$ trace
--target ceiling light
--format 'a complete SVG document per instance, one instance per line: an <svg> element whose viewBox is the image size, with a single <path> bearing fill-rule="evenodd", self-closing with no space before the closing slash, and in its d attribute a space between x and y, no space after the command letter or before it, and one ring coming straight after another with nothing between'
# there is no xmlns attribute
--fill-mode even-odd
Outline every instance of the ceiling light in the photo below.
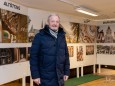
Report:
<svg viewBox="0 0 115 86"><path fill-rule="evenodd" d="M99 16L97 15L99 14L94 11L83 7L79 7L75 9L77 11L91 16Z"/></svg>

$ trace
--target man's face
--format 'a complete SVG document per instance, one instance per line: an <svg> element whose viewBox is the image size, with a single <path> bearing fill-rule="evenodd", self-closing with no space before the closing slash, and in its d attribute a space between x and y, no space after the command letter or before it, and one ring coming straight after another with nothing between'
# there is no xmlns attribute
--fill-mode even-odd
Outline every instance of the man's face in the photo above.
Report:
<svg viewBox="0 0 115 86"><path fill-rule="evenodd" d="M57 31L59 27L59 17L57 16L51 16L48 21L48 22L50 29L55 30L53 31Z"/></svg>

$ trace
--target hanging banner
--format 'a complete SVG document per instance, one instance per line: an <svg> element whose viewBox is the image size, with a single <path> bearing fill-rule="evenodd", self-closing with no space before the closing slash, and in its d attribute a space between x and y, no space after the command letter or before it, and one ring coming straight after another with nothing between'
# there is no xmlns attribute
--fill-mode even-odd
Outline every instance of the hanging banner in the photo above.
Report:
<svg viewBox="0 0 115 86"><path fill-rule="evenodd" d="M0 8L11 11L22 14L27 15L28 13L28 11L27 7L25 7L21 5L15 3L8 0L0 0Z"/></svg>

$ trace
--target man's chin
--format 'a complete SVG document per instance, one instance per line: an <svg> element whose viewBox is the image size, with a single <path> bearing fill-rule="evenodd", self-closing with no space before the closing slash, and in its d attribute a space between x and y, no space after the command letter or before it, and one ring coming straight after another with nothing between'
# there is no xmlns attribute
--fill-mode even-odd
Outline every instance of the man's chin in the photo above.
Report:
<svg viewBox="0 0 115 86"><path fill-rule="evenodd" d="M57 31L59 29L57 28L50 28L54 31Z"/></svg>

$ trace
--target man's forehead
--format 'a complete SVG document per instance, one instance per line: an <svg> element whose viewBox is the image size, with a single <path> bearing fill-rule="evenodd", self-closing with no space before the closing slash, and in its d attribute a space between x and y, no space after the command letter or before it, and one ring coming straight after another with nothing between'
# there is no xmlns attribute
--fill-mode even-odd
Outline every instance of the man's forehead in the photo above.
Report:
<svg viewBox="0 0 115 86"><path fill-rule="evenodd" d="M53 18L59 19L59 17L55 15L52 16L48 18L51 19L55 19Z"/></svg>
<svg viewBox="0 0 115 86"><path fill-rule="evenodd" d="M51 18L56 18L60 20L60 17L56 14L51 14L48 16L48 20L53 19Z"/></svg>

